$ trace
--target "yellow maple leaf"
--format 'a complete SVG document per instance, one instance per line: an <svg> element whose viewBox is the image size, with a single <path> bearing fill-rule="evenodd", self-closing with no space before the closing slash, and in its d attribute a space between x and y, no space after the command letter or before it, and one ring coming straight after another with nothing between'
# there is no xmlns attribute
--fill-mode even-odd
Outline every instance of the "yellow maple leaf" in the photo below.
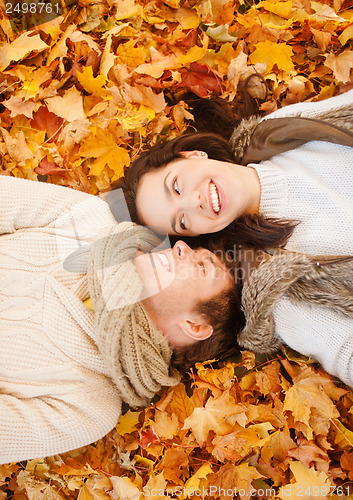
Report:
<svg viewBox="0 0 353 500"><path fill-rule="evenodd" d="M80 72L77 72L77 78L85 90L91 94L94 93L102 97L108 97L108 96L112 97L109 92L102 87L106 84L106 79L104 75L99 75L96 77L93 76L93 69L91 65L86 67L82 67Z"/></svg>
<svg viewBox="0 0 353 500"><path fill-rule="evenodd" d="M304 423L308 428L308 439L312 439L313 435L312 430L310 426L309 419L311 415L311 408L315 408L316 411L326 419L335 418L339 416L339 413L332 401L326 394L319 383L313 378L305 378L294 383L292 387L286 392L284 403L284 410L290 410L292 413L295 421Z"/></svg>
<svg viewBox="0 0 353 500"><path fill-rule="evenodd" d="M294 66L292 59L293 51L291 47L285 43L275 43L267 40L264 42L260 42L255 45L256 49L250 56L249 58L252 64L261 63L267 63L267 72L270 72L275 64L276 64L279 69L288 72Z"/></svg>
<svg viewBox="0 0 353 500"><path fill-rule="evenodd" d="M128 410L124 415L120 415L118 422L116 425L116 429L117 431L120 435L129 434L133 432L137 429L137 425L139 421L139 417L141 413L141 411L134 411Z"/></svg>
<svg viewBox="0 0 353 500"><path fill-rule="evenodd" d="M204 47L195 46L190 49L184 54L180 54L177 58L175 63L177 68L178 65L183 66L199 60L202 59L205 54L208 48Z"/></svg>
<svg viewBox="0 0 353 500"><path fill-rule="evenodd" d="M324 65L332 69L334 75L336 79L340 82L345 83L350 80L350 73L353 66L353 51L346 50L338 55L331 53L327 55Z"/></svg>
<svg viewBox="0 0 353 500"><path fill-rule="evenodd" d="M145 62L148 56L148 49L144 47L135 47L136 43L136 40L132 39L127 42L118 46L116 52L117 59L119 64L125 64L130 67L135 68L141 64Z"/></svg>
<svg viewBox="0 0 353 500"><path fill-rule="evenodd" d="M117 145L116 140L110 133L99 129L96 134L96 135L85 140L81 146L80 151L81 155L87 158L97 158L90 164L90 175L100 176L106 165L113 170L115 175L112 180L118 179L123 173L124 166L129 166L130 160L127 150Z"/></svg>
<svg viewBox="0 0 353 500"><path fill-rule="evenodd" d="M183 493L179 496L180 500L183 500L189 497L194 492L199 489L200 485L200 480L205 478L213 472L209 464L205 463L197 470L198 471L194 474L187 480L183 489Z"/></svg>
<svg viewBox="0 0 353 500"><path fill-rule="evenodd" d="M124 130L137 130L141 129L151 121L155 116L155 111L151 108L142 104L138 105L127 103L124 107L117 112L117 117Z"/></svg>
<svg viewBox="0 0 353 500"><path fill-rule="evenodd" d="M18 61L24 58L33 51L40 52L50 47L47 44L43 42L39 35L30 36L31 32L25 32L11 43L4 43L0 49L0 70L4 69L13 61Z"/></svg>
<svg viewBox="0 0 353 500"><path fill-rule="evenodd" d="M264 9L277 15L283 18L288 19L292 11L293 5L293 4L292 0L276 2L271 1L267 0L263 0L265 1L261 1L257 4L257 8L263 7Z"/></svg>
<svg viewBox="0 0 353 500"><path fill-rule="evenodd" d="M190 416L195 408L195 404L193 400L187 395L186 390L184 384L181 383L168 391L167 395L169 404L168 405L169 410L176 414L180 422L184 422L185 419ZM161 410L165 410L165 406L160 406L160 402L158 402L158 406Z"/></svg>
<svg viewBox="0 0 353 500"><path fill-rule="evenodd" d="M191 29L196 29L199 25L201 21L200 17L194 9L190 8L181 7L172 13L175 20L177 20L180 24L184 30Z"/></svg>
<svg viewBox="0 0 353 500"><path fill-rule="evenodd" d="M278 493L278 497L281 499L296 499L300 497L307 499L314 498L317 500L324 500L328 498L332 492L331 488L331 484L327 475L323 472L316 471L313 467L310 469L300 462L293 462L290 463L290 468L295 478L295 482L291 484L281 487Z"/></svg>

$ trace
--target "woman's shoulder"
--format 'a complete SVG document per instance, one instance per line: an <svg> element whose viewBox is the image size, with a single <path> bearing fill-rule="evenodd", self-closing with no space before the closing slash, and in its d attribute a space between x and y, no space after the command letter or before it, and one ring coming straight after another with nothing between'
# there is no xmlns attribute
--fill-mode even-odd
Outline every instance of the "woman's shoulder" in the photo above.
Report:
<svg viewBox="0 0 353 500"><path fill-rule="evenodd" d="M346 92L324 100L318 101L302 102L289 105L279 109L263 118L264 120L272 118L278 118L290 116L300 116L308 118L315 118L319 115L346 107L353 107L353 89Z"/></svg>

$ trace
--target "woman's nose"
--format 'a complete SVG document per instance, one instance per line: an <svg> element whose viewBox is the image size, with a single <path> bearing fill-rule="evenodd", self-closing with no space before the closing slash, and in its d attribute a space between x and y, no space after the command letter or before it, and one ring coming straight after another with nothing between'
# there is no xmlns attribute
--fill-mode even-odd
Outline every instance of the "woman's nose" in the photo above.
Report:
<svg viewBox="0 0 353 500"><path fill-rule="evenodd" d="M202 199L200 192L195 190L189 195L185 201L186 209L190 211L194 211L198 212L199 210L203 208L203 204Z"/></svg>

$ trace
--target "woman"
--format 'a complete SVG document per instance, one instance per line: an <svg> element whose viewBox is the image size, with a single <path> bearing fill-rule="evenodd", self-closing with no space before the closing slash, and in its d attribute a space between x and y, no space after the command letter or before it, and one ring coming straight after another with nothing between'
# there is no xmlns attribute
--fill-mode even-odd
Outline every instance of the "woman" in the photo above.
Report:
<svg viewBox="0 0 353 500"><path fill-rule="evenodd" d="M240 165L235 163L232 147L221 136L192 134L161 144L142 154L127 171L123 186L132 218L146 225L157 226L164 232L186 236L214 233L226 228L234 243L260 247L281 245L289 238L288 248L298 251L313 253L343 254L352 252L351 242L342 244L338 234L348 235L353 222L351 166L353 162L353 152L351 148L323 141L308 142L256 164ZM342 121L347 128L353 119L353 90L322 102L293 105L272 114L260 123L275 129L280 118L280 132L283 131L283 120L286 115L292 120L285 119L285 123L295 122L299 114L306 119L301 121L301 133L321 138L328 130L321 130L322 123L315 120L328 118L339 124L330 126L330 140L338 141L343 138L333 135L336 131L341 132ZM353 145L353 133L348 131L342 141L347 145ZM246 153L246 157L262 152L256 147ZM241 133L237 127L233 134L243 135L241 141L245 143L244 126ZM273 141L270 148L264 148L263 155L271 154ZM269 143L276 133L272 130L267 138ZM282 149L282 136L276 145ZM288 147L301 141L292 140Z"/></svg>
<svg viewBox="0 0 353 500"><path fill-rule="evenodd" d="M353 164L353 126L353 90L322 102L292 105L273 113L264 120L248 121L233 132L230 142L218 136L196 134L182 137L144 153L136 160L127 174L123 185L133 218L145 224L159 227L170 234L193 236L203 233L211 233L222 238L226 249L239 245L257 248L284 246L289 250L314 255L332 256L353 255L353 177L351 169ZM276 338L302 353L314 357L321 362L327 371L336 375L349 384L353 384L353 319L325 303L315 302L295 304L283 290L271 296ZM243 347L261 350L261 343L249 341L249 336L242 335L239 342ZM235 156L245 162L251 160L246 166L236 164ZM271 351L274 347L264 345L262 352ZM251 161L258 161L262 152L265 159L258 164ZM256 303L260 305L258 293L254 291ZM285 284L293 271L291 265ZM345 290L345 296L353 293ZM246 133L247 124L251 134Z"/></svg>

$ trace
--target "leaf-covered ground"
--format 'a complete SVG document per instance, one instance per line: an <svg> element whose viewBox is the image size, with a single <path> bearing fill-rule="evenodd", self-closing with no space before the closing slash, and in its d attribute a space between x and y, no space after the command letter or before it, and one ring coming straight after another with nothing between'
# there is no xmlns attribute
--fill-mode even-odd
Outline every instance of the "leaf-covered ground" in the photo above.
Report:
<svg viewBox="0 0 353 500"><path fill-rule="evenodd" d="M40 16L29 13L7 18L5 1L0 0L0 146L1 158L0 173L65 185L94 194L107 189L122 173L136 155L158 141L178 135L186 129L191 117L183 97L189 90L204 98L216 95L231 101L238 99L237 90L248 75L256 71L265 77L270 93L261 108L266 111L300 101L326 98L353 87L353 17L352 0L265 0L253 2L245 0L105 0L80 0L55 19L42 25ZM42 460L0 466L0 499L141 499L156 500L168 495L177 498L231 499L236 492L242 500L253 498L353 498L353 392L314 365L286 356L266 361L256 367L251 353L244 353L241 361L220 367L199 365L188 381L162 394L161 399L145 409L125 413L114 430L102 440L81 450ZM255 97L264 97L264 86L259 82L250 89Z"/></svg>

